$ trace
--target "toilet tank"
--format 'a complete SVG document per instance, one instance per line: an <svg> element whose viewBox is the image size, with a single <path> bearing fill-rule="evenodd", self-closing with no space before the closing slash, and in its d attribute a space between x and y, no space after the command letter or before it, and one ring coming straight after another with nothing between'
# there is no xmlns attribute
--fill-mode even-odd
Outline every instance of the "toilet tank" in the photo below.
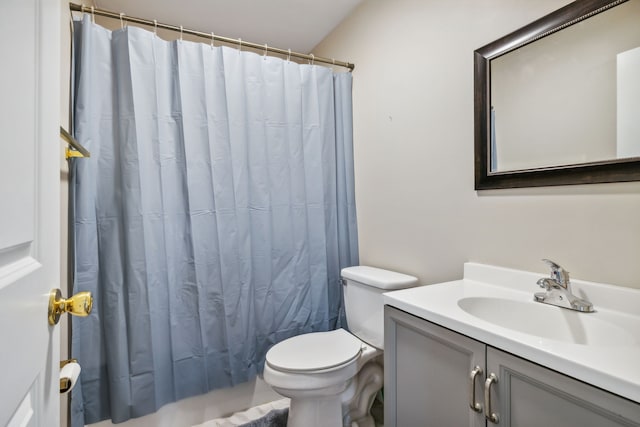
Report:
<svg viewBox="0 0 640 427"><path fill-rule="evenodd" d="M379 349L383 349L384 335L384 315L383 310L384 306L382 294L389 291L402 289L417 286L418 279L412 276L378 268L365 266L355 266L342 269L341 274L343 279L344 289L345 310L349 331L365 342Z"/></svg>

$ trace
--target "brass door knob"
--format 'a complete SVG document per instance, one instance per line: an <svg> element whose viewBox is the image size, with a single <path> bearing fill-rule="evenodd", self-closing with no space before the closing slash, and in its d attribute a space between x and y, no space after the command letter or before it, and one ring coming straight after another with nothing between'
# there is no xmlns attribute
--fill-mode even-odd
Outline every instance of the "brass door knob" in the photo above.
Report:
<svg viewBox="0 0 640 427"><path fill-rule="evenodd" d="M93 299L90 292L80 292L67 299L62 298L60 289L54 289L50 292L50 296L48 310L48 320L50 325L55 325L59 322L60 316L64 313L69 313L73 315L85 317L89 315L92 309Z"/></svg>

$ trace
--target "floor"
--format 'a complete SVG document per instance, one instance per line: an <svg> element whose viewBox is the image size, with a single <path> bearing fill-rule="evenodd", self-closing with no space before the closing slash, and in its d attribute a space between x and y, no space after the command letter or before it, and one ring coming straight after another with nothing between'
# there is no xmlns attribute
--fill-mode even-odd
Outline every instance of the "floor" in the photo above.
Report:
<svg viewBox="0 0 640 427"><path fill-rule="evenodd" d="M250 408L248 410L236 413L230 417L214 419L202 424L196 425L192 427L236 427L249 426L280 427L279 420L274 419L274 421L268 422L269 414L284 408L288 408L289 403L289 399L282 399L276 401ZM376 427L383 427L384 420L383 401L381 392L374 401L371 409L371 413L374 419Z"/></svg>
<svg viewBox="0 0 640 427"><path fill-rule="evenodd" d="M383 427L384 420L383 401L381 400L380 395L375 399L371 409L371 413L375 421L376 427Z"/></svg>

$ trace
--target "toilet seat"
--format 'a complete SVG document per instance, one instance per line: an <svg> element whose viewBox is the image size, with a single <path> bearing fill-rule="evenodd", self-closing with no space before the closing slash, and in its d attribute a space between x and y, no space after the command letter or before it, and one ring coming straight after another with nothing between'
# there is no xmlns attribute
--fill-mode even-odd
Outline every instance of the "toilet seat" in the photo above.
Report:
<svg viewBox="0 0 640 427"><path fill-rule="evenodd" d="M289 338L277 344L266 353L266 363L274 369L287 372L301 372L326 371L340 368L356 359L361 354L363 342L342 328L333 331L309 333Z"/></svg>

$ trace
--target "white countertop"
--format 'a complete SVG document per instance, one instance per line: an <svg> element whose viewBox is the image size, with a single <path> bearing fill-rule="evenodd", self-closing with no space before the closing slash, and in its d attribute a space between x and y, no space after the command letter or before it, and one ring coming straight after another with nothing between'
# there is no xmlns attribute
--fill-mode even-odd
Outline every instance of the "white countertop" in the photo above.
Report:
<svg viewBox="0 0 640 427"><path fill-rule="evenodd" d="M590 320L613 323L623 328L633 338L622 343L601 342L578 344L546 338L510 329L508 325L500 325L486 321L463 310L457 303L464 298L483 297L507 299L539 305L550 310L563 310L574 313L566 309L533 302L533 293L542 291L535 283L540 278L549 276L544 273L534 273L473 263L466 263L462 280L384 293L384 303L414 315L567 375L640 403L640 290L571 279L572 293L593 302L596 313L575 313L579 316L594 316ZM544 319L529 319L551 329L555 326Z"/></svg>

